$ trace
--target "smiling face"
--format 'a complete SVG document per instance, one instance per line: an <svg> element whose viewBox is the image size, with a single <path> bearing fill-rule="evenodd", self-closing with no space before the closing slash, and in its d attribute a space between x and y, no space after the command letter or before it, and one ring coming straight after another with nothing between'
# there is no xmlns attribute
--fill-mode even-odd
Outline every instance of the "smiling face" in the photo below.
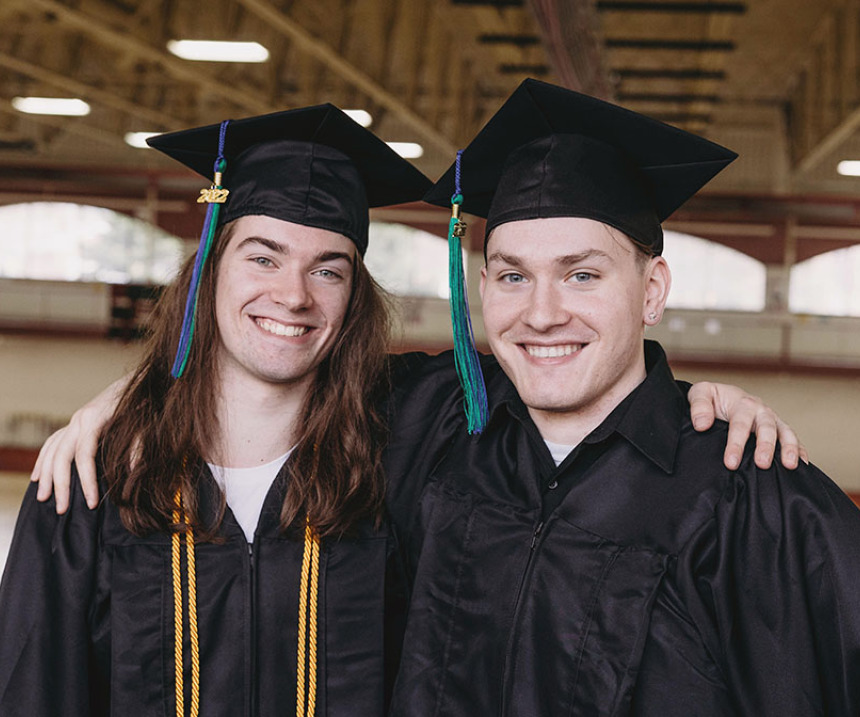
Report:
<svg viewBox="0 0 860 717"><path fill-rule="evenodd" d="M304 390L310 385L320 364L330 352L341 330L350 300L356 248L349 239L337 233L262 216L243 216L229 225L230 235L217 271L215 311L220 340L219 371L222 381L254 382Z"/></svg>
<svg viewBox="0 0 860 717"><path fill-rule="evenodd" d="M509 222L496 227L490 235L481 286L484 323L490 347L514 385L544 438L564 443L576 443L600 423L617 404L645 378L643 343L644 325L658 323L670 285L669 269L661 256L642 261L631 241L617 230L590 219L565 217Z"/></svg>

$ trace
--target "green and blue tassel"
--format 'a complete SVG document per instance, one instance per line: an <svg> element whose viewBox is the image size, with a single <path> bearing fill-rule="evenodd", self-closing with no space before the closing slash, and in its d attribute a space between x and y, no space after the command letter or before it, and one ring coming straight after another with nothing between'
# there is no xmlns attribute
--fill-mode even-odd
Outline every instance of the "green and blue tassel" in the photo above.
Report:
<svg viewBox="0 0 860 717"><path fill-rule="evenodd" d="M189 357L195 326L200 281L203 269L210 252L217 227L221 207L229 192L222 187L222 174L226 165L224 149L228 119L220 125L218 155L214 164L214 180L211 188L202 190L198 202L206 202L208 205L187 297L183 322L176 354L171 372L172 378L179 379L183 374Z"/></svg>
<svg viewBox="0 0 860 717"><path fill-rule="evenodd" d="M452 214L449 224L448 242L449 246L449 267L450 305L456 370L464 393L464 405L467 418L468 433L473 434L480 434L486 426L489 414L486 388L478 354L476 349L471 321L463 262L461 239L465 234L466 224L460 217L460 211L463 199L460 183L460 170L462 150L457 152L455 167L455 191L452 197Z"/></svg>

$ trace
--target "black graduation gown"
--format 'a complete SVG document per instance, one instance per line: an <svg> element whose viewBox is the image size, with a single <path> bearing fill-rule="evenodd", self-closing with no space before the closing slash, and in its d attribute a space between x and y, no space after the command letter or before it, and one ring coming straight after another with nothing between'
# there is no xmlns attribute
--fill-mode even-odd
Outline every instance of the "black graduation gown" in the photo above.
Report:
<svg viewBox="0 0 860 717"><path fill-rule="evenodd" d="M765 472L754 467L751 442L737 471L726 470L721 459L728 435L722 422L704 435L693 431L685 398L673 380L660 347L648 345L648 377L558 469L510 382L492 361L485 365L491 409L489 425L482 436L467 436L450 354L435 358L405 357L395 398L397 417L387 458L393 526L406 547L405 563L413 585L403 654L391 712L398 717L449 716L649 715L657 717L708 715L860 715L860 512L827 477L810 465L789 473L778 465Z"/></svg>
<svg viewBox="0 0 860 717"><path fill-rule="evenodd" d="M95 512L85 506L76 474L70 511L57 517L53 502L37 503L34 484L24 497L0 592L0 716L107 715L134 717L175 715L173 602L170 538L162 533L137 538L122 527L116 507L106 498ZM266 499L252 550L229 509L220 529L221 543L196 544L196 554L202 717L295 714L299 583L304 543L283 537L277 523L286 485L281 471ZM386 531L377 532L367 526L351 540L323 541L320 564L316 716L382 715L384 711L383 618L384 584L389 545ZM218 488L207 472L202 482L201 513L213 516ZM185 647L186 714L190 704L190 650L186 608Z"/></svg>

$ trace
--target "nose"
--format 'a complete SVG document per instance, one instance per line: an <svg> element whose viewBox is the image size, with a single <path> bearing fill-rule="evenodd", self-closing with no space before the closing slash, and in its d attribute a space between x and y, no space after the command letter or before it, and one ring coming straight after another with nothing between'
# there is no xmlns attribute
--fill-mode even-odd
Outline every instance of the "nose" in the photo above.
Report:
<svg viewBox="0 0 860 717"><path fill-rule="evenodd" d="M309 309L313 304L313 296L308 282L308 278L303 272L297 271L279 277L278 282L272 288L270 293L274 302L280 304L291 311L300 311Z"/></svg>
<svg viewBox="0 0 860 717"><path fill-rule="evenodd" d="M561 288L553 286L551 282L543 281L535 281L534 287L529 295L528 300L521 317L524 323L536 331L545 332L567 323L571 317L570 311L566 307L561 294Z"/></svg>

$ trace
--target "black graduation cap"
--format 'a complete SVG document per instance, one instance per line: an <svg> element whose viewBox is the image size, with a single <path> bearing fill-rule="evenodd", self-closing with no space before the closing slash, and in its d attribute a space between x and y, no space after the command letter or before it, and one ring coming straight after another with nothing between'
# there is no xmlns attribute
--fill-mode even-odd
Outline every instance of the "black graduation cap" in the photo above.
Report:
<svg viewBox="0 0 860 717"><path fill-rule="evenodd" d="M354 121L331 103L315 106L229 121L223 135L223 186L230 191L217 219L219 226L245 215L258 214L341 233L352 240L362 254L367 250L368 208L419 200L430 184L428 179L371 132ZM221 124L207 126L160 135L147 140L150 145L212 180L215 161L218 156Z"/></svg>
<svg viewBox="0 0 860 717"><path fill-rule="evenodd" d="M487 233L503 222L544 217L573 216L591 218L613 226L660 254L662 250L662 230L659 224L738 155L710 141L645 116L583 94L528 78L521 84L462 153L460 164L463 211L487 218ZM456 189L454 164L424 197L428 203L449 206Z"/></svg>
<svg viewBox="0 0 860 717"><path fill-rule="evenodd" d="M369 207L419 200L431 181L378 138L330 103L311 107L285 111L160 135L147 140L149 144L213 181L210 190L202 190L200 200L209 203L189 289L177 351L171 373L175 379L183 376L193 338L200 278L218 226L247 215L261 215L340 233L352 240L362 256L368 244Z"/></svg>

